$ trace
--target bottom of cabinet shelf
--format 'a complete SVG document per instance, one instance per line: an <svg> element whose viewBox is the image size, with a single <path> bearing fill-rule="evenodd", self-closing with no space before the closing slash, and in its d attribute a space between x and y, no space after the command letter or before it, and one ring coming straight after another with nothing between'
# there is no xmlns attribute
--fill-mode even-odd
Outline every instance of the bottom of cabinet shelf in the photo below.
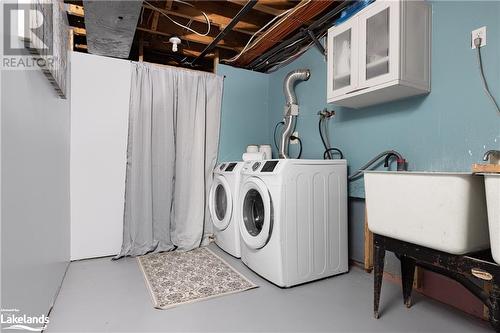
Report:
<svg viewBox="0 0 500 333"><path fill-rule="evenodd" d="M430 88L419 88L399 80L395 80L384 84L345 94L340 96L329 97L327 102L335 105L353 108L361 108L371 106L401 99L413 96L427 94L430 92Z"/></svg>

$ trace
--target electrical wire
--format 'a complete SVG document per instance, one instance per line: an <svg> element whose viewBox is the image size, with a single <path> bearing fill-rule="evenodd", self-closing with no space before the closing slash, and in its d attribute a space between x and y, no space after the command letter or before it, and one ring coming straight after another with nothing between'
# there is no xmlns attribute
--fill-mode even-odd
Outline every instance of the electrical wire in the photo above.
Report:
<svg viewBox="0 0 500 333"><path fill-rule="evenodd" d="M324 117L322 116L320 116L320 119L318 124L318 128L319 132L323 145L325 149L325 154L330 148L328 144L327 144L323 135L323 130L322 125ZM332 157L332 156L329 152L328 155L329 159L333 158Z"/></svg>
<svg viewBox="0 0 500 333"><path fill-rule="evenodd" d="M296 56L303 49L298 45L292 50L289 50L291 47L296 45L301 43L307 39L306 37L303 37L285 46L281 49L270 55L266 58L262 60L252 68L256 69L265 66L271 66L279 63L283 63ZM282 58L287 57L287 59L278 61L273 63L273 59L279 58L284 59Z"/></svg>
<svg viewBox="0 0 500 333"><path fill-rule="evenodd" d="M314 41L309 42L308 44L304 46L297 52L291 55L287 59L271 63L271 59L283 57L284 50L298 43L301 43L306 40L310 39L309 34L304 34L302 37L291 43L277 50L273 53L268 56L264 59L260 59L259 62L252 67L253 70L257 70L262 67L266 66L270 67L265 72L269 73L273 72L294 60L301 55L311 47L314 43ZM327 29L322 29L316 38L321 40L327 33Z"/></svg>
<svg viewBox="0 0 500 333"><path fill-rule="evenodd" d="M235 61L240 58L249 47L254 38L278 19L290 13L292 13L303 7L313 0L307 0L309 1L304 1L298 6L289 9L283 12L276 16L267 23L252 35L242 50L237 55L233 57L228 59L225 59L222 61L230 63ZM257 42L264 38L267 35L268 31L266 31L263 35L259 37L260 38L255 41Z"/></svg>
<svg viewBox="0 0 500 333"><path fill-rule="evenodd" d="M269 66L273 66L266 71L266 73L270 73L274 72L280 68L292 62L302 55L310 46L310 45L307 46L301 49L294 51L296 52L284 60L269 64L264 63L259 66L260 67L264 67L265 65Z"/></svg>
<svg viewBox="0 0 500 333"><path fill-rule="evenodd" d="M326 118L323 122L323 128L324 132L325 140L327 143L328 149L332 148L329 134L329 118ZM329 154L330 156L331 158L331 154Z"/></svg>
<svg viewBox="0 0 500 333"><path fill-rule="evenodd" d="M306 52L314 43L312 40L310 43L304 46L298 51L284 60L279 61L274 63L269 64L265 63L268 62L271 57L275 57L273 55L263 61L258 65L254 68L262 67L266 65L270 67L269 68L266 72L267 73L271 73L284 66L288 64L296 59ZM290 46L294 44L299 43L309 38L305 37L301 39L300 39L289 45ZM326 33L317 38L322 39ZM280 53L275 53L278 54Z"/></svg>
<svg viewBox="0 0 500 333"><path fill-rule="evenodd" d="M333 159L331 158L331 154L330 152L334 151L338 153L340 157L341 160L342 158L343 160L344 156L341 150L337 148L329 148L324 152L323 157L323 159Z"/></svg>
<svg viewBox="0 0 500 333"><path fill-rule="evenodd" d="M282 58L283 57L283 53L288 52L290 51L286 50L296 44L303 42L303 41L307 38L303 37L295 41L290 44L283 46L281 49L277 50L273 53L268 56L263 60L261 60L251 68L255 70L261 67L268 65L272 59L277 57L277 56Z"/></svg>
<svg viewBox="0 0 500 333"><path fill-rule="evenodd" d="M202 36L206 36L210 33L211 29L211 24L210 20L208 16L205 12L201 11L201 12L205 19L208 27L207 28L207 32L203 33L201 33L189 27L178 22L173 19L166 13L161 9L152 5L152 4L145 0L143 2L152 7L168 19L173 23L197 35ZM193 5L187 2L179 0L173 0L175 1L195 8Z"/></svg>
<svg viewBox="0 0 500 333"><path fill-rule="evenodd" d="M276 133L277 129L280 124L282 125L286 124L282 121L279 122L275 125L273 137L275 146L278 151L279 151L279 149L276 139Z"/></svg>
<svg viewBox="0 0 500 333"><path fill-rule="evenodd" d="M330 11L325 15L313 22L307 29L313 31L315 35L318 39L326 35L329 27L332 26L339 15L350 3L349 1L345 1L336 6L334 10ZM250 63L249 68L250 69L255 71L257 66L262 67L263 63L265 65L271 63L270 59L273 58L283 50L287 45L300 39L303 41L308 34L304 31L300 31L292 37L281 42ZM280 65L277 63L272 63L277 67ZM268 72L269 67L262 71ZM285 61L284 64L288 64ZM276 70L274 67L272 70Z"/></svg>
<svg viewBox="0 0 500 333"><path fill-rule="evenodd" d="M496 108L497 112L499 112L500 114L500 108L496 100L491 93L489 88L485 77L484 72L482 61L481 50L480 52L481 44L481 39L482 38L478 37L474 39L474 44L476 47L478 64L483 85L483 88L486 94L492 102Z"/></svg>
<svg viewBox="0 0 500 333"><path fill-rule="evenodd" d="M330 112L325 109L320 114L320 119L318 125L319 133L325 150L323 154L323 159L333 159L333 155L332 152L336 152L340 155L340 159L344 159L344 154L339 148L331 147L330 142L328 135L328 122L325 121L334 114L333 111ZM328 112L328 116L323 115L324 112Z"/></svg>
<svg viewBox="0 0 500 333"><path fill-rule="evenodd" d="M299 149L299 153L297 157L296 158L296 159L300 159L302 154L303 146L302 142L300 138L292 135L290 138L292 140L296 140L298 141L300 146Z"/></svg>

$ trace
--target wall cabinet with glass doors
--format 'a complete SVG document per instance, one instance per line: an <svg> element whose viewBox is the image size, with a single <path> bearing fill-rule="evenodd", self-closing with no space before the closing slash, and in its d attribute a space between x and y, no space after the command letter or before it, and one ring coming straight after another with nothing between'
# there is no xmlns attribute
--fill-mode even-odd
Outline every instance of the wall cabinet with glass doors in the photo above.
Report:
<svg viewBox="0 0 500 333"><path fill-rule="evenodd" d="M357 108L363 107L430 92L431 18L430 6L424 1L412 0L377 0L346 21L329 29L328 33L327 90L327 101L336 105Z"/></svg>

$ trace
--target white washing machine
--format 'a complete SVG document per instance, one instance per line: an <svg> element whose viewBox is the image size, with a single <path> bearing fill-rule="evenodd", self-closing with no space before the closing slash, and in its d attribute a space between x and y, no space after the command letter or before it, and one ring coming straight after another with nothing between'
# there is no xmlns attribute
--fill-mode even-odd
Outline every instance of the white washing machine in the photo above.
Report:
<svg viewBox="0 0 500 333"><path fill-rule="evenodd" d="M345 160L311 160L281 159L255 162L245 162L242 172L239 205L240 214L241 254L242 261L255 272L280 287L288 287L348 271L347 208L347 166Z"/></svg>
<svg viewBox="0 0 500 333"><path fill-rule="evenodd" d="M214 179L209 194L209 209L214 227L214 232L215 242L221 249L235 257L240 258L240 241L239 228L237 204L241 174L243 162L225 162L216 166L214 170Z"/></svg>

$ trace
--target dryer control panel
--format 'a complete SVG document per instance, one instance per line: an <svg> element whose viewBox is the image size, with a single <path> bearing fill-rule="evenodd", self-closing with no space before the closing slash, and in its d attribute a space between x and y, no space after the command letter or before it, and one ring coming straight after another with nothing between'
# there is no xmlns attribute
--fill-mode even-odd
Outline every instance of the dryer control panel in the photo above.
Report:
<svg viewBox="0 0 500 333"><path fill-rule="evenodd" d="M266 160L262 161L248 161L244 162L243 171L249 173L270 173L274 172L277 168L280 162L280 160Z"/></svg>
<svg viewBox="0 0 500 333"><path fill-rule="evenodd" d="M227 172L229 172L233 171L237 164L238 163L229 163L225 170Z"/></svg>
<svg viewBox="0 0 500 333"><path fill-rule="evenodd" d="M269 161L266 161L264 165L261 170L261 172L273 172L277 165L278 165L279 161L277 160L273 160Z"/></svg>

